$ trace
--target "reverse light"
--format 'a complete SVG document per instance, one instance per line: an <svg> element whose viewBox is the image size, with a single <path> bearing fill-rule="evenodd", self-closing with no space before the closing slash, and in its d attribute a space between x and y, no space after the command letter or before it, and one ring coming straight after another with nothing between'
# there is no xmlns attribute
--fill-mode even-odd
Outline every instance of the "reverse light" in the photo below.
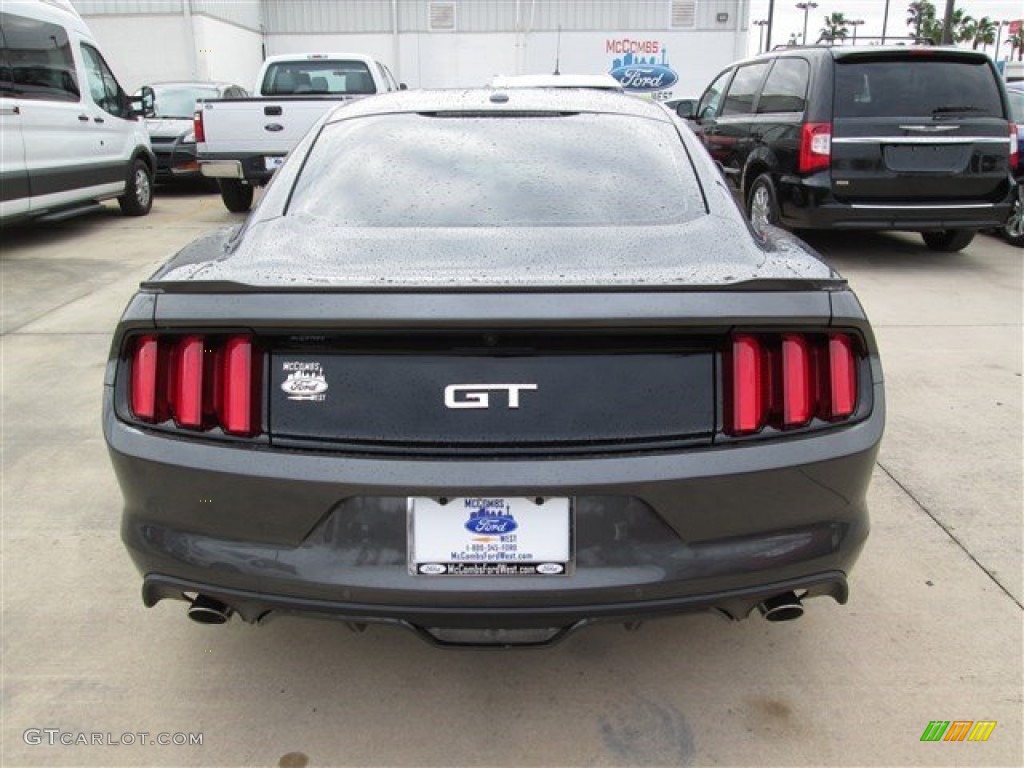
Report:
<svg viewBox="0 0 1024 768"><path fill-rule="evenodd" d="M724 355L724 430L729 435L740 436L758 433L767 427L784 430L806 427L816 419L831 422L841 422L854 416L859 401L858 378L858 345L855 336L846 333L818 334L785 333L780 335L741 333L731 336Z"/></svg>
<svg viewBox="0 0 1024 768"><path fill-rule="evenodd" d="M831 123L804 123L801 127L801 137L798 161L798 172L807 173L828 169L831 162L831 141L832 127Z"/></svg>
<svg viewBox="0 0 1024 768"><path fill-rule="evenodd" d="M142 422L160 424L171 419L176 427L196 431L207 431L218 426L227 434L250 437L259 434L261 426L261 396L260 356L256 351L251 337L244 335L213 337L192 334L179 336L146 335L137 338L129 347L130 382L129 405L132 417Z"/></svg>

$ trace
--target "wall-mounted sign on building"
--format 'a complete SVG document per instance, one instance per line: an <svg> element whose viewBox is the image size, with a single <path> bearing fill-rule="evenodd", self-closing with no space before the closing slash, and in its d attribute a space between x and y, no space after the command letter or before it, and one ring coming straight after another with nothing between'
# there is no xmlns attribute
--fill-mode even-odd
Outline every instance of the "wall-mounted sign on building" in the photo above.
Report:
<svg viewBox="0 0 1024 768"><path fill-rule="evenodd" d="M666 48L662 42L655 40L636 40L628 39L606 39L606 53L614 55L609 74L621 84L626 91L637 93L655 93L669 90L678 80L678 75L669 65Z"/></svg>

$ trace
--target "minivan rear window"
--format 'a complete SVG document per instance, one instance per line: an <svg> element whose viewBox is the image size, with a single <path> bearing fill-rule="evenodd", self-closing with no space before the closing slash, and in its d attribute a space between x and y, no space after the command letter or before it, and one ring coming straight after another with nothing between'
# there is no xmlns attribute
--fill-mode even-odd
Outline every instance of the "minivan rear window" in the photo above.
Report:
<svg viewBox="0 0 1024 768"><path fill-rule="evenodd" d="M837 60L834 111L835 117L1005 117L994 72L986 60L942 59L929 55L913 58L858 60Z"/></svg>

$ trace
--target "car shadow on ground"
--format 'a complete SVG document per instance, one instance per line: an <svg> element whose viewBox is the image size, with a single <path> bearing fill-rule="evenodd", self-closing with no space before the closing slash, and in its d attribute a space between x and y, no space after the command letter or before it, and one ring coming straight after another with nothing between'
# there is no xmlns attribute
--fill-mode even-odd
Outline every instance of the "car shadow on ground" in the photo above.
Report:
<svg viewBox="0 0 1024 768"><path fill-rule="evenodd" d="M929 249L917 233L903 232L811 231L800 231L799 237L821 255L824 261L842 271L844 267L867 266L878 272L902 272L924 268L933 271L957 273L979 267L973 256L978 246L974 242L959 252L942 252ZM976 239L985 237L979 234Z"/></svg>

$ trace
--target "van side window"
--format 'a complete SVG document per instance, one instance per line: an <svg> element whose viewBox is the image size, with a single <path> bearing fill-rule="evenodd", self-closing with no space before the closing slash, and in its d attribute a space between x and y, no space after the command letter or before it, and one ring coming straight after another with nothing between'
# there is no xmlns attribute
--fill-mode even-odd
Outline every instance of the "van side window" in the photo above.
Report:
<svg viewBox="0 0 1024 768"><path fill-rule="evenodd" d="M730 69L720 75L715 80L704 93L698 106L696 114L698 119L707 119L712 118L717 114L722 95L727 85L733 70Z"/></svg>
<svg viewBox="0 0 1024 768"><path fill-rule="evenodd" d="M109 68L98 51L87 43L81 45L90 92L96 105L113 116L127 119L130 115L126 96Z"/></svg>
<svg viewBox="0 0 1024 768"><path fill-rule="evenodd" d="M26 99L76 102L81 99L69 40L65 29L60 26L9 13L0 13L0 24L4 40L3 63L4 71L3 93Z"/></svg>
<svg viewBox="0 0 1024 768"><path fill-rule="evenodd" d="M731 84L725 99L724 107L722 112L722 116L749 114L754 111L754 102L759 87L769 67L772 62L764 62L739 68Z"/></svg>
<svg viewBox="0 0 1024 768"><path fill-rule="evenodd" d="M797 58L779 58L776 62L766 82L757 106L757 113L786 113L803 112L806 104L806 95L809 78L809 65L805 60Z"/></svg>

